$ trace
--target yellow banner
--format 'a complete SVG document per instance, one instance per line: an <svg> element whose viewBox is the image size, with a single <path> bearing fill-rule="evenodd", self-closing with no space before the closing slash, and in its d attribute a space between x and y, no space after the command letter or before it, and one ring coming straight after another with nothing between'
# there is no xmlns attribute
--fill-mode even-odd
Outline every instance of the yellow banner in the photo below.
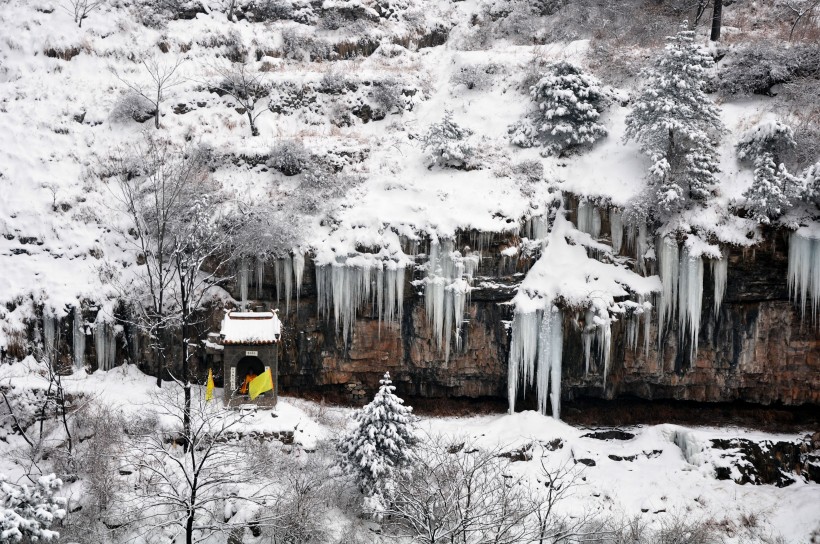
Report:
<svg viewBox="0 0 820 544"><path fill-rule="evenodd" d="M249 385L249 395L251 400L253 400L261 394L267 391L273 390L273 384L272 373L270 369L267 370L252 380Z"/></svg>
<svg viewBox="0 0 820 544"><path fill-rule="evenodd" d="M214 382L211 368L209 372L207 380L206 390L206 394L205 398L207 402L213 399Z"/></svg>

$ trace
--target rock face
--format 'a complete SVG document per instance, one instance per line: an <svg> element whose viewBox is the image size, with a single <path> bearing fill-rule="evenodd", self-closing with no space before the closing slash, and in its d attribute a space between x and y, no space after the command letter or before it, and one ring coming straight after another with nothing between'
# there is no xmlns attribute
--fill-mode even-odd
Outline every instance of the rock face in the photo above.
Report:
<svg viewBox="0 0 820 544"><path fill-rule="evenodd" d="M730 249L727 293L718 315L713 314L711 277L706 273L699 345L693 361L689 361L689 347L680 343L675 323L659 342L656 324L651 327L649 351L627 349L623 322L613 327L612 358L606 385L596 371L585 376L580 320L584 316L566 312L563 364L564 376L562 395L566 401L578 397L668 399L719 402L742 400L762 404L782 403L787 405L820 404L820 330L802 318L789 299L787 284L788 243L783 234L772 233L768 242L751 250ZM405 286L404 313L400 323L385 323L371 317L368 307L361 311L347 343L337 332L333 320L318 316L312 266L308 262L300 302L292 301L287 313L284 302L268 301L279 309L285 327L280 373L283 391L337 393L358 400L350 391L374 390L384 372L389 370L401 395L435 398L452 397L507 399L508 326L513 310L507 303L528 262L517 263L500 254L510 240L496 239L489 245L490 258L483 258L467 309L462 351L451 353L448 361L436 346L424 309L423 288L412 285L421 273L409 274ZM272 277L263 286L263 298L271 298ZM533 396L527 392L519 407L529 407Z"/></svg>

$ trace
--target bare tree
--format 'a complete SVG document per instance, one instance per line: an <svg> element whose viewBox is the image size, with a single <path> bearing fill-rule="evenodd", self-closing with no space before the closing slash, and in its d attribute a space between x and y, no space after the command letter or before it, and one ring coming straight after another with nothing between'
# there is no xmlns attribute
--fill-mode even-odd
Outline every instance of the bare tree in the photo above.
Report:
<svg viewBox="0 0 820 544"><path fill-rule="evenodd" d="M115 77L133 92L150 103L154 111L155 128L160 129L161 105L167 92L171 88L179 84L183 81L182 77L178 74L178 70L185 61L185 57L178 57L171 62L167 63L155 57L150 57L139 62L149 76L149 82L139 82L121 75L113 66L109 68Z"/></svg>
<svg viewBox="0 0 820 544"><path fill-rule="evenodd" d="M142 425L142 432L134 432L125 447L122 462L134 471L127 476L129 491L120 496L113 509L111 522L123 525L132 540L138 541L147 534L165 531L183 534L186 544L204 541L217 534L225 534L250 526L265 526L275 522L275 515L269 510L273 503L272 480L267 477L270 468L268 464L249 463L239 444L228 439L245 416L219 402L207 402L202 395L197 395L189 409L181 387L169 387L158 393L149 409L159 420L171 425L171 432L158 432L153 424ZM191 419L191 427L187 437L182 436L184 421L189 415ZM244 513L237 519L225 519L240 508ZM190 448L180 447L179 440L188 441Z"/></svg>
<svg viewBox="0 0 820 544"><path fill-rule="evenodd" d="M814 11L820 4L820 0L786 0L783 4L785 7L794 18L790 30L789 37L789 41L792 41L795 30L801 20L810 20Z"/></svg>
<svg viewBox="0 0 820 544"><path fill-rule="evenodd" d="M128 150L117 149L101 167L98 176L110 184L112 194L130 223L119 233L124 241L137 255L137 271L124 279L116 265L105 266L101 271L104 280L116 288L124 299L130 301L134 321L140 331L149 338L157 368L157 386L161 386L163 373L166 368L166 354L170 345L170 333L178 318L178 307L173 304L178 282L176 256L178 248L176 225L192 202L187 199L208 181L209 174L202 155L194 149L180 149L169 142L146 133L143 140Z"/></svg>
<svg viewBox="0 0 820 544"><path fill-rule="evenodd" d="M96 10L106 3L106 0L67 0L68 5L65 9L73 16L75 24L76 22L81 29L82 26L82 21L92 12Z"/></svg>
<svg viewBox="0 0 820 544"><path fill-rule="evenodd" d="M245 61L222 65L216 65L211 67L217 76L217 80L209 83L210 88L223 95L229 95L236 103L239 109L247 116L252 136L258 136L259 132L256 125L256 121L260 115L269 110L269 106L259 104L270 94L270 86L265 72L259 71L253 63Z"/></svg>

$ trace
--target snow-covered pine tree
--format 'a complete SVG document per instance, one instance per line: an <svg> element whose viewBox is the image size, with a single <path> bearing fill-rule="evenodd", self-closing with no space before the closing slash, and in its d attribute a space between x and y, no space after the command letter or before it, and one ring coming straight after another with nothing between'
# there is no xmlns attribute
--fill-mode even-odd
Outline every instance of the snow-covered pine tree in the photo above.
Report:
<svg viewBox="0 0 820 544"><path fill-rule="evenodd" d="M736 147L738 157L742 162L754 164L754 180L752 186L742 194L746 199L745 208L751 217L763 224L767 224L783 215L801 195L802 185L799 179L789 173L782 161L786 153L796 146L791 127L780 121L775 120L760 123L745 133L740 139Z"/></svg>
<svg viewBox="0 0 820 544"><path fill-rule="evenodd" d="M39 478L34 486L19 485L8 482L4 475L0 475L0 542L16 542L24 539L34 541L50 541L59 539L59 533L50 529L51 525L57 520L64 518L66 514L66 499L53 496L62 487L62 482L53 474Z"/></svg>
<svg viewBox="0 0 820 544"><path fill-rule="evenodd" d="M340 440L337 448L342 457L341 464L344 469L354 475L366 498L366 506L377 513L389 500L392 474L409 465L411 458L411 449L417 440L414 431L415 418L412 414L412 408L404 405L404 401L393 393L395 389L387 371L380 382L380 387L372 402L354 413L355 427Z"/></svg>
<svg viewBox="0 0 820 544"><path fill-rule="evenodd" d="M757 159L755 163L754 180L753 185L742 194L746 199L745 208L751 217L762 224L769 224L771 220L779 218L791 207L794 200L799 197L800 181L788 172L783 164L776 165L771 154L767 153L762 157Z"/></svg>
<svg viewBox="0 0 820 544"><path fill-rule="evenodd" d="M718 171L717 138L724 130L717 108L704 91L707 72L713 65L713 60L695 41L695 33L684 23L677 34L671 37L663 53L645 73L646 83L634 103L634 108L626 118L626 138L640 142L643 151L652 161L649 171L649 186L644 205L648 214L654 219L662 221L670 215L707 201L715 192L718 182L716 175Z"/></svg>
<svg viewBox="0 0 820 544"><path fill-rule="evenodd" d="M608 104L609 100L599 80L573 64L563 61L550 66L546 75L530 88L530 94L537 108L524 119L510 128L511 142L521 147L543 146L542 155L561 155L574 148L591 145L607 135L607 130L600 122L600 115Z"/></svg>
<svg viewBox="0 0 820 544"><path fill-rule="evenodd" d="M427 158L429 167L435 166L455 168L459 169L469 167L474 150L467 140L473 133L470 129L460 126L453 120L451 111L447 110L441 123L435 123L430 126L426 134L422 136L423 150Z"/></svg>
<svg viewBox="0 0 820 544"><path fill-rule="evenodd" d="M817 207L820 208L820 160L818 162L808 167L804 172L802 178L803 198L809 202L814 202Z"/></svg>
<svg viewBox="0 0 820 544"><path fill-rule="evenodd" d="M788 125L778 120L772 120L759 123L742 135L736 146L738 158L743 162L755 164L758 159L762 158L766 155L770 155L773 161L778 165L785 159L785 155L796 146L793 129Z"/></svg>

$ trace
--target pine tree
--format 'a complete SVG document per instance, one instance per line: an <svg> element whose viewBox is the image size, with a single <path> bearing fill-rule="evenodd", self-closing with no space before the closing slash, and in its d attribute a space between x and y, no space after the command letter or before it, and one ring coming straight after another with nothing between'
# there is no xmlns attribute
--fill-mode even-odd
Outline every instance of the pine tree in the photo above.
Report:
<svg viewBox="0 0 820 544"><path fill-rule="evenodd" d="M751 217L763 224L767 224L783 215L803 193L801 180L789 173L781 160L787 152L796 146L791 127L779 121L768 121L758 124L743 135L736 146L738 158L744 163L751 163L755 166L753 185L742 194L746 199L745 208Z"/></svg>
<svg viewBox="0 0 820 544"><path fill-rule="evenodd" d="M626 138L640 142L643 151L652 161L649 171L649 192L644 203L648 214L661 221L667 216L706 202L715 192L717 185L718 159L716 138L724 131L718 109L703 91L708 70L713 67L713 60L695 41L695 32L687 30L685 23L675 37L671 37L663 53L645 74L646 84L635 101L633 110L626 118Z"/></svg>
<svg viewBox="0 0 820 544"><path fill-rule="evenodd" d="M422 137L423 149L427 157L429 167L436 165L442 167L447 167L459 169L468 167L474 150L467 140L474 132L457 124L452 117L452 112L447 110L441 123L435 123L431 125L426 134Z"/></svg>
<svg viewBox="0 0 820 544"><path fill-rule="evenodd" d="M742 135L736 147L738 157L741 161L754 164L766 155L770 155L775 164L780 164L784 159L786 154L796 146L793 129L788 125L778 120L759 123Z"/></svg>
<svg viewBox="0 0 820 544"><path fill-rule="evenodd" d="M598 79L584 72L578 67L568 62L559 62L551 66L548 73L530 88L530 95L538 107L533 113L510 129L512 143L522 147L543 146L542 155L560 155L574 148L591 145L607 135L607 130L599 121L600 115L608 103L608 99Z"/></svg>
<svg viewBox="0 0 820 544"><path fill-rule="evenodd" d="M19 485L8 482L4 475L0 475L0 542L10 542L24 539L50 541L59 539L59 533L50 529L54 522L65 517L66 499L53 495L62 487L62 482L52 474L39 478L34 486Z"/></svg>
<svg viewBox="0 0 820 544"><path fill-rule="evenodd" d="M804 199L809 202L814 202L817 207L820 208L820 162L817 162L806 169L803 174L802 179L801 192Z"/></svg>
<svg viewBox="0 0 820 544"><path fill-rule="evenodd" d="M338 450L342 458L342 468L354 475L360 487L367 498L368 505L376 511L386 505L390 495L391 480L396 471L409 465L411 457L411 448L416 442L413 426L415 421L411 407L405 406L403 400L394 394L394 389L388 371L380 382L380 387L372 402L354 413L355 427L339 441Z"/></svg>
<svg viewBox="0 0 820 544"><path fill-rule="evenodd" d="M788 173L783 164L776 165L771 154L766 154L756 161L753 185L742 195L747 199L745 207L751 217L762 224L769 224L771 220L779 218L791 207L793 199L798 196L796 192L800 185L795 177Z"/></svg>

